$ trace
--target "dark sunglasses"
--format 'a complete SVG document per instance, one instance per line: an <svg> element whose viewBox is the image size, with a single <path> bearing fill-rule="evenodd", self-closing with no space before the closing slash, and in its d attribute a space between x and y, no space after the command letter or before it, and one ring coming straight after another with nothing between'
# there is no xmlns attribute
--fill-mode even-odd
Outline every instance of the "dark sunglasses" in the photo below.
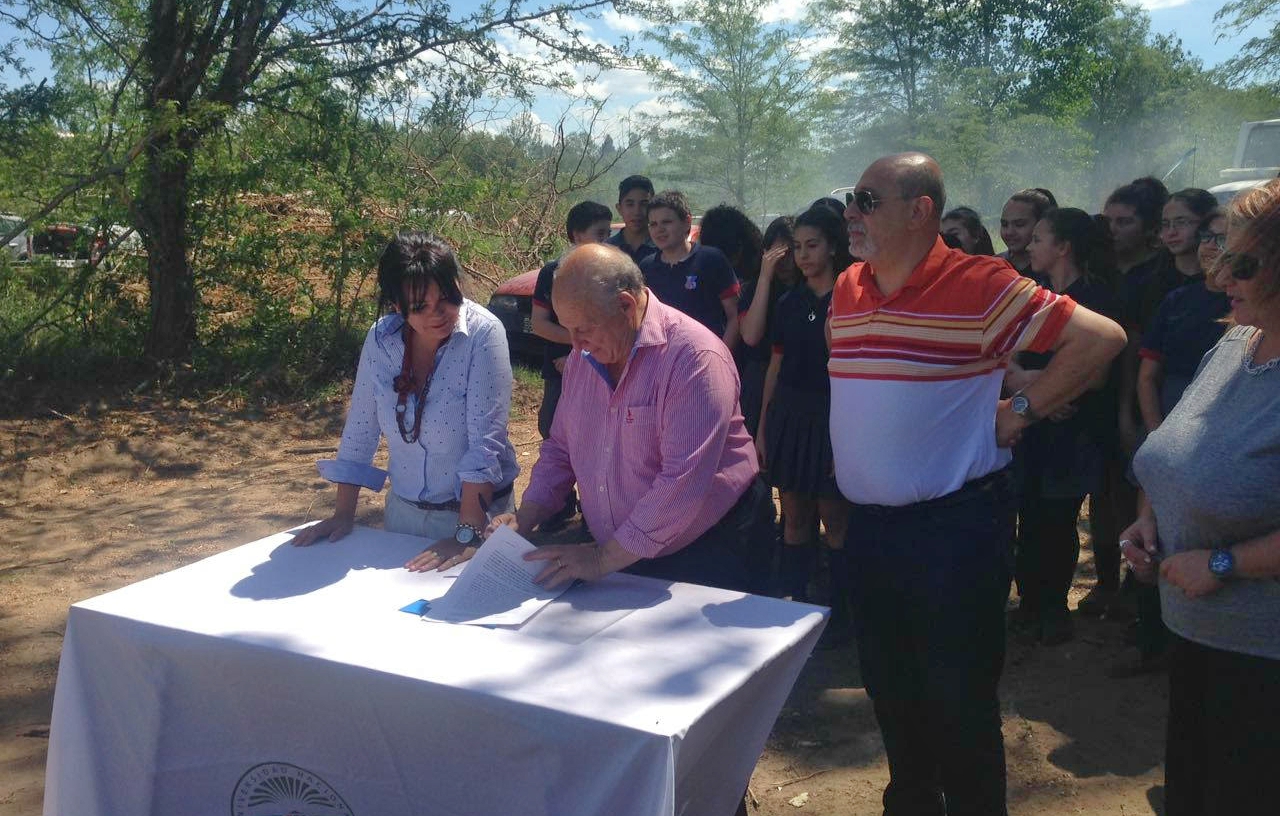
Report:
<svg viewBox="0 0 1280 816"><path fill-rule="evenodd" d="M1229 267L1231 275L1235 280L1242 281L1250 280L1256 276L1260 268L1260 262L1257 258L1242 254L1238 254L1231 257Z"/></svg>
<svg viewBox="0 0 1280 816"><path fill-rule="evenodd" d="M1202 244L1207 243L1212 243L1217 249L1221 250L1225 249L1227 241L1227 235L1224 233L1216 233L1209 230L1203 230L1198 233L1199 242Z"/></svg>
<svg viewBox="0 0 1280 816"><path fill-rule="evenodd" d="M846 194L846 204L852 204L864 215L871 215L886 199L877 198L872 191L865 189L860 189L850 194Z"/></svg>

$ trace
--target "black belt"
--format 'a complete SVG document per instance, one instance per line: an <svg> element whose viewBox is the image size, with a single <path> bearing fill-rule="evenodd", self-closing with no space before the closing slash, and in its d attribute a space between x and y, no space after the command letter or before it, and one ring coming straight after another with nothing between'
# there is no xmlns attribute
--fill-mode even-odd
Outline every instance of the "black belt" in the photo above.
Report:
<svg viewBox="0 0 1280 816"><path fill-rule="evenodd" d="M423 510L440 511L449 511L458 512L461 508L460 500L454 499L448 501L439 503L431 502L406 500L411 504L418 508ZM511 494L514 488L514 482L504 487L494 491L492 495L492 499L497 500L505 497Z"/></svg>
<svg viewBox="0 0 1280 816"><path fill-rule="evenodd" d="M874 515L894 515L943 508L958 505L975 499L980 496L1002 488L1012 487L1012 467L1007 466L1003 468L968 482L958 489L942 496L901 506L852 503L853 510Z"/></svg>

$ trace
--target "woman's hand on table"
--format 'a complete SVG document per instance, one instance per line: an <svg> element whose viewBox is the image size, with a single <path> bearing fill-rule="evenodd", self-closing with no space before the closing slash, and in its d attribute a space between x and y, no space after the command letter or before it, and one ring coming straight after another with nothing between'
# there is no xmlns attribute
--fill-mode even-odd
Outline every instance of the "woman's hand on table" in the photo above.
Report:
<svg viewBox="0 0 1280 816"><path fill-rule="evenodd" d="M1145 583L1155 583L1158 570L1158 536L1156 522L1153 516L1141 515L1120 534L1120 552L1138 579Z"/></svg>
<svg viewBox="0 0 1280 816"><path fill-rule="evenodd" d="M431 545L420 554L405 564L405 568L412 572L424 572L434 569L438 571L444 571L464 562L473 557L477 549L473 546L465 546L457 542L453 537L442 539Z"/></svg>
<svg viewBox="0 0 1280 816"><path fill-rule="evenodd" d="M1210 550L1194 550L1176 554L1164 560L1159 569L1161 576L1170 584L1180 589L1190 598L1200 597L1218 591L1222 586L1222 581L1212 574L1209 568Z"/></svg>
<svg viewBox="0 0 1280 816"><path fill-rule="evenodd" d="M325 537L330 542L339 541L352 531L355 520L351 517L336 515L299 531L289 543L294 546L308 546Z"/></svg>

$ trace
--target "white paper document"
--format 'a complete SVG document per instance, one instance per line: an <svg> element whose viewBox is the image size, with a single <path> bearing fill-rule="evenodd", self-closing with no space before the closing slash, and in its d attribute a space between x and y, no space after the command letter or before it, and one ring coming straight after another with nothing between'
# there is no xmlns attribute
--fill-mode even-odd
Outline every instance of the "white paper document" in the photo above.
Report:
<svg viewBox="0 0 1280 816"><path fill-rule="evenodd" d="M523 555L537 548L513 530L503 526L485 541L444 596L433 602L422 617L430 621L484 625L521 625L566 590L570 584L565 584L553 590L534 584L534 578L547 567L548 561L524 561Z"/></svg>

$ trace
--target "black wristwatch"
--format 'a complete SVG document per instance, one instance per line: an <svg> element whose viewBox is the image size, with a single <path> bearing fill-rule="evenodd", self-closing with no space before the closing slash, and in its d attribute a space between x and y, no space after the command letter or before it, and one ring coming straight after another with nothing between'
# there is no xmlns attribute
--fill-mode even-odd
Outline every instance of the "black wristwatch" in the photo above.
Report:
<svg viewBox="0 0 1280 816"><path fill-rule="evenodd" d="M466 546L470 546L480 541L482 538L480 529L470 524L464 522L460 522L456 525L454 537L455 541L461 545Z"/></svg>
<svg viewBox="0 0 1280 816"><path fill-rule="evenodd" d="M1037 422L1039 418L1032 409L1030 401L1021 390L1012 396L1010 403L1011 410L1017 415L1025 419L1029 423Z"/></svg>
<svg viewBox="0 0 1280 816"><path fill-rule="evenodd" d="M1235 560L1231 550L1224 548L1211 550L1208 565L1211 573L1220 580L1226 580L1233 575L1235 568Z"/></svg>

